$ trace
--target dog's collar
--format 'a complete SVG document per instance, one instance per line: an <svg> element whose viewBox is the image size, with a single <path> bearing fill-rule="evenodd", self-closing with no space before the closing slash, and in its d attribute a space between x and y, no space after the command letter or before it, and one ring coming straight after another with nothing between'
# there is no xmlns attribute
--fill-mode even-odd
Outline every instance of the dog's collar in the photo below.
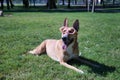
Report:
<svg viewBox="0 0 120 80"><path fill-rule="evenodd" d="M62 46L63 51L64 50L68 49L67 48L67 47L64 43Z"/></svg>

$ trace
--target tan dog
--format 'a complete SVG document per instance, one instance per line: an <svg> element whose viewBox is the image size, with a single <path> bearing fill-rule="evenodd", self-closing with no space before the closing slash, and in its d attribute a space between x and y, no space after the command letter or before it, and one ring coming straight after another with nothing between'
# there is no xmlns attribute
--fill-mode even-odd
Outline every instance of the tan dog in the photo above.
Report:
<svg viewBox="0 0 120 80"><path fill-rule="evenodd" d="M78 32L79 28L79 21L77 20L74 22L73 27L68 27L68 20L66 19L64 20L64 24L60 29L60 30L62 34L62 39L58 40L50 39L48 39L44 41L37 47L33 50L31 51L29 51L29 53L37 55L41 54L46 51L48 56L54 60L60 62L60 64L66 67L74 70L78 72L83 73L83 71L76 68L75 67L68 64L67 65L67 61L73 58L78 58L79 54L78 46L77 37Z"/></svg>

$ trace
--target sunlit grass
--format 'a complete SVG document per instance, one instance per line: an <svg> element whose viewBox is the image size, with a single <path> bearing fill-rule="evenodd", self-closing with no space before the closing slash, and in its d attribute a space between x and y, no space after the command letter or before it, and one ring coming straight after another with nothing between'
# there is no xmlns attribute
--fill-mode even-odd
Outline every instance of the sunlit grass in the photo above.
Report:
<svg viewBox="0 0 120 80"><path fill-rule="evenodd" d="M113 13L115 14L109 13L110 14L102 13L97 13L93 14L89 13L81 13L77 12L65 13L58 13L60 12L55 13L31 12L33 13L26 12L28 13L14 13L10 12L12 13L4 13L7 14L12 14L12 16L4 17L0 17L0 79L13 80L118 80L120 77L119 78L120 64L120 28L120 14L118 13ZM80 69L81 69L86 73L84 74L80 74L72 70L66 68L62 66L58 63L49 58L47 55L36 56L30 55L26 55L25 53L40 44L43 40L51 38L57 39L61 38L61 34L58 29L62 26L64 18L68 17L70 26L72 26L73 22L75 19L79 19L80 23L80 29L78 39L79 44L79 48L82 54L85 58L92 59L92 60L105 65L115 67L115 71L111 72L107 72L107 74L103 74L103 75L95 73L92 70L89 66L73 64L75 66Z"/></svg>

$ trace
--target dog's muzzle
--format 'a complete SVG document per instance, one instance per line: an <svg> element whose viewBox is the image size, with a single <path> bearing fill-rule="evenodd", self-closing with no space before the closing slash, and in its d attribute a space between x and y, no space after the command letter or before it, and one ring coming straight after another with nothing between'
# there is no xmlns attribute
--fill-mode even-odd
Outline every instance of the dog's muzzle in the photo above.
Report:
<svg viewBox="0 0 120 80"><path fill-rule="evenodd" d="M63 36L62 39L65 45L68 46L72 43L74 39L72 38L67 37L69 36Z"/></svg>

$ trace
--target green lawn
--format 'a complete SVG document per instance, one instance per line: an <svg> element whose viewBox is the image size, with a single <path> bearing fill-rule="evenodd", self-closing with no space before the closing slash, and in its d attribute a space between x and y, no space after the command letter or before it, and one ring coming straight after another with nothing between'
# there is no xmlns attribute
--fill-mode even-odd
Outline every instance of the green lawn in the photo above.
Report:
<svg viewBox="0 0 120 80"><path fill-rule="evenodd" d="M26 12L28 13L22 12L12 12L10 13L8 12L4 14L12 14L12 16L0 17L0 80L119 80L120 78L120 13L87 13L81 12L83 13L75 12L50 12L52 13L46 12ZM88 60L89 62L94 63L100 66L100 68L98 68L78 63L74 62L73 61L71 65L83 70L86 74L80 74L63 66L49 58L47 55L36 56L24 54L28 51L34 48L44 40L47 39L52 38L57 39L61 38L61 34L58 29L62 26L64 18L66 18L66 16L69 20L69 25L73 26L72 25L72 24L75 19L79 19L80 23L80 27L78 39L79 44L79 48L82 54L81 56Z"/></svg>

